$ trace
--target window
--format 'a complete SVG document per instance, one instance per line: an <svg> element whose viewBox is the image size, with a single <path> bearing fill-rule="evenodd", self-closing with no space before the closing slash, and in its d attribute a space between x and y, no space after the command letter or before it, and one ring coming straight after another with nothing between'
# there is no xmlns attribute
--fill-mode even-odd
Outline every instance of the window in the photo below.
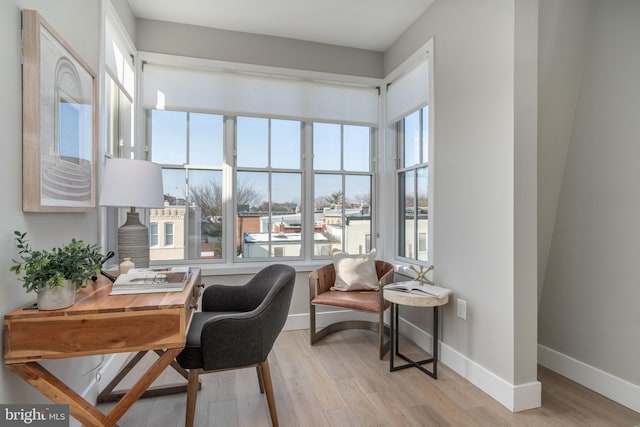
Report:
<svg viewBox="0 0 640 427"><path fill-rule="evenodd" d="M105 93L104 102L105 119L104 123L105 147L105 153L107 157L123 158L145 158L141 155L136 157L134 135L134 107L136 103L135 76L135 62L137 58L135 47L127 35L114 10L107 8L104 44L105 61L104 88ZM101 227L108 231L102 237L101 247L106 251L110 250L117 251L117 228L126 221L127 209L109 207L105 209L105 215L101 215ZM145 210L141 216L141 221L146 222ZM150 241L151 246L155 243ZM117 255L115 259L121 258Z"/></svg>
<svg viewBox="0 0 640 427"><path fill-rule="evenodd" d="M236 117L236 162L237 168L235 186L237 232L236 257L243 258L301 257L303 243L302 214L301 122L297 121L247 117Z"/></svg>
<svg viewBox="0 0 640 427"><path fill-rule="evenodd" d="M106 21L105 38L105 66L106 100L107 106L106 111L107 153L114 157L130 157L133 146L133 109L135 86L134 56L135 49L128 39L119 30L118 20L113 13L109 13Z"/></svg>
<svg viewBox="0 0 640 427"><path fill-rule="evenodd" d="M430 163L433 139L431 118L434 112L432 95L434 70L433 65L433 40L429 40L394 70L389 75L386 80L385 114L389 140L394 141L396 158L394 183L396 198L394 206L396 221L395 247L396 257L401 261L412 263L427 263L432 260L433 226L434 228L430 178L433 174L433 164Z"/></svg>
<svg viewBox="0 0 640 427"><path fill-rule="evenodd" d="M125 157L132 149L132 124L133 120L132 113L132 100L117 82L107 73L106 75L107 97L106 119L107 123L107 152L114 157Z"/></svg>
<svg viewBox="0 0 640 427"><path fill-rule="evenodd" d="M372 249L371 199L373 178L373 148L374 128L366 126L306 122L271 118L220 115L180 111L148 110L151 161L162 164L165 208L149 210L152 242L151 261L223 259L225 253L237 260L283 258L302 259L307 252L313 257L330 257L333 247L352 253L366 253ZM303 192L306 184L308 193L313 193L314 206L305 210ZM232 214L235 219L226 231L224 218ZM305 162L305 153L312 153L314 160ZM163 230L165 235L158 237L158 229ZM225 249L226 238L231 245ZM304 224L314 224L306 230ZM234 159L233 165L225 159Z"/></svg>
<svg viewBox="0 0 640 427"><path fill-rule="evenodd" d="M428 248L429 203L428 196L429 141L428 128L428 107L424 107L395 123L398 154L398 166L397 170L399 231L398 236L398 256L424 262L429 259Z"/></svg>
<svg viewBox="0 0 640 427"><path fill-rule="evenodd" d="M313 256L318 257L326 257L334 248L355 254L367 252L371 247L370 238L372 227L371 218L372 170L372 149L373 131L370 127L362 126L322 123L313 123L313 151L314 211L314 245Z"/></svg>
<svg viewBox="0 0 640 427"><path fill-rule="evenodd" d="M157 247L159 244L158 228L158 224L157 222L153 222L149 225L150 245L152 247Z"/></svg>
<svg viewBox="0 0 640 427"><path fill-rule="evenodd" d="M174 242L174 224L172 223L165 223L164 226L164 245L167 246L173 246Z"/></svg>
<svg viewBox="0 0 640 427"><path fill-rule="evenodd" d="M277 259L309 261L318 257L329 258L333 246L355 253L368 251L372 244L373 143L379 118L380 96L377 79L325 75L321 80L303 71L268 70L244 64L228 64L229 72L216 61L196 60L194 68L187 64L163 64L153 53L141 53L144 63L140 103L147 113L147 141L151 160L162 164L165 194L165 210L150 210L150 221L158 223L162 234L164 221L174 223L174 244L170 251L161 240L151 255L151 260L160 263L214 260L228 264L252 263Z"/></svg>
<svg viewBox="0 0 640 427"><path fill-rule="evenodd" d="M426 245L428 244L427 239L427 233L419 233L418 239L418 250L422 252L427 251L428 246Z"/></svg>
<svg viewBox="0 0 640 427"><path fill-rule="evenodd" d="M223 204L222 184L224 117L219 115L190 112L149 110L149 137L151 149L151 160L162 165L162 169L165 207L161 209L150 209L150 220L160 224L164 224L165 238L164 244L151 249L150 256L151 261L213 259L222 257Z"/></svg>

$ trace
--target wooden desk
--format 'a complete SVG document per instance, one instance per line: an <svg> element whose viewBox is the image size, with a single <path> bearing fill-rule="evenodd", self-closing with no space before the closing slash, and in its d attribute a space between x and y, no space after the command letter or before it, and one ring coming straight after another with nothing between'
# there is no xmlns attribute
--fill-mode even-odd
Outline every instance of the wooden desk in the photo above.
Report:
<svg viewBox="0 0 640 427"><path fill-rule="evenodd" d="M30 310L31 304L9 313L4 316L4 364L54 402L70 405L70 414L87 426L113 426L120 418L175 358L185 345L188 327L200 293L201 271L194 267L191 279L182 292L135 294L110 296L111 282L103 277L79 292L74 305L66 309L50 311ZM67 386L38 362L42 360L149 350L158 351L161 355L106 416Z"/></svg>

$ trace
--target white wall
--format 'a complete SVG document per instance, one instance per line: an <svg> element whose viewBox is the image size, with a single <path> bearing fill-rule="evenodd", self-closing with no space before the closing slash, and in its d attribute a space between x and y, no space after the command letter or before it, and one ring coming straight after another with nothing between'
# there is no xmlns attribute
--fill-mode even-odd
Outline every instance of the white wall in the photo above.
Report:
<svg viewBox="0 0 640 427"><path fill-rule="evenodd" d="M587 36L593 4L593 0L540 0L539 37L539 65L538 132L538 261L539 297L542 291L556 216L556 212L573 124L586 47Z"/></svg>
<svg viewBox="0 0 640 427"><path fill-rule="evenodd" d="M536 382L537 374L537 293L538 285L537 274L538 268L537 257L538 253L537 242L537 181L538 171L537 158L538 120L537 116L538 100L538 0L521 0L515 2L515 20L514 137L514 243L514 324L513 328L514 346L514 385L524 385L536 394L539 406L541 390ZM521 395L519 400L526 400Z"/></svg>
<svg viewBox="0 0 640 427"><path fill-rule="evenodd" d="M432 4L385 54L385 72L389 72L429 38L433 37L435 49L434 93L435 124L434 195L434 252L435 278L439 285L453 289L456 296L467 301L467 321L458 319L455 314L455 301L444 309L441 359L506 406L517 411L540 404L540 386L536 379L536 250L536 124L537 1L497 0L479 2L468 0L438 0Z"/></svg>
<svg viewBox="0 0 640 427"><path fill-rule="evenodd" d="M242 63L369 77L382 78L383 53L374 51L336 46L278 37L264 36L196 26L141 19L137 19L135 43L139 51L156 52L175 55Z"/></svg>
<svg viewBox="0 0 640 427"><path fill-rule="evenodd" d="M0 181L2 185L3 219L0 223L0 263L0 311L4 314L35 299L35 294L26 294L14 274L9 272L11 260L16 254L13 238L13 230L27 231L34 247L47 249L68 242L73 236L91 243L97 242L97 213L22 213L22 136L21 119L22 109L20 32L21 28L21 8L36 9L62 36L97 73L99 61L99 31L100 25L99 0L4 0L0 3L0 30L2 66L0 70L0 126L3 142L3 154L0 160ZM45 364L78 392L83 392L94 377L88 371L99 363L99 356L74 360L58 361ZM0 369L0 403L48 402L47 399L3 365Z"/></svg>
<svg viewBox="0 0 640 427"><path fill-rule="evenodd" d="M110 0L111 3L118 16L118 18L126 30L130 39L135 41L136 29L136 19L132 12L128 2L128 0Z"/></svg>
<svg viewBox="0 0 640 427"><path fill-rule="evenodd" d="M640 27L640 2L633 0L608 0L593 2L593 13L587 34L585 59L583 66L562 182L539 311L539 341L551 367L568 376L576 375L575 379L640 412L640 332L640 311L636 303L640 298L640 288L637 269L640 250L640 169L637 162L640 157Z"/></svg>

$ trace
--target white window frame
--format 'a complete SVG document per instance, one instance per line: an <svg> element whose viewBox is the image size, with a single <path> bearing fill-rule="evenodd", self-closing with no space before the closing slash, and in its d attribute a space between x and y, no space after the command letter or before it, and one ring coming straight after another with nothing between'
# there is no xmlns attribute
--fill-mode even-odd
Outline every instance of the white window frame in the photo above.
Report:
<svg viewBox="0 0 640 427"><path fill-rule="evenodd" d="M354 93L361 101L363 88L374 94L366 99L375 99L375 106L371 110L371 104L359 117L369 121L373 110L380 114L379 89L382 85L383 79L280 68L176 56L140 51L138 65L139 102L136 106L136 115L144 120L148 115L148 110L163 107L154 105L148 106L143 98L144 91L145 73L149 66L156 65L183 68L200 72L231 72L239 76L257 76L264 75L265 80L271 78L297 80L302 83L313 82L338 88L347 88L347 93ZM208 271L219 274L255 271L255 268L262 268L265 262L281 259L299 268L313 267L327 263L328 256L321 259L313 257L312 239L307 236L307 241L303 244L302 255L299 259L286 258L240 259L236 257L235 241L236 237L235 212L235 201L226 199L224 203L223 210L225 218L233 220L234 224L227 223L223 230L224 251L220 259L210 260L184 260L183 263L203 267L206 275ZM231 110L220 110L210 106L199 105L192 108L177 108L170 106L164 106L168 110L220 114L225 116L225 154L222 178L223 191L227 194L233 194L235 171L233 165L234 147L227 143L235 138L235 128L232 117L251 115ZM310 125L313 121L323 121L292 115L275 115L254 113L255 116L296 120L303 122L303 133L302 160L303 180L302 205L313 208L312 191L312 147L310 139L311 132ZM371 155L376 166L380 142L379 135L380 117L370 122L332 119L332 122L348 125L365 125L373 128L375 137ZM376 223L379 213L377 209L376 168L371 170L372 182L371 205L373 238L370 245L377 248L378 236ZM150 150L146 133L149 125L136 127L137 140L146 142L137 145L135 149L147 156ZM307 212L302 219L302 226L308 235L314 224L312 212ZM346 98L337 104L335 97L331 106L342 106L348 109L359 104ZM325 106L319 110L313 110L322 114L337 114L342 109ZM151 264L164 265L180 264L176 260L156 261ZM216 97L206 97L210 100ZM384 255L379 251L379 257Z"/></svg>
<svg viewBox="0 0 640 427"><path fill-rule="evenodd" d="M101 89L100 101L105 111L101 132L103 136L103 144L100 149L101 158L115 157L142 158L135 151L143 151L136 147L136 138L138 98L137 96L139 63L138 58L138 52L135 47L111 2L102 2L102 11L104 18L104 24L101 29L101 38L104 42L101 46L102 59L100 65L99 82ZM100 245L105 253L110 250L117 251L117 228L126 221L126 209L120 209L109 207L102 207L99 220L100 234ZM117 104L118 143L111 147L107 146L109 142L107 138L109 134L108 123L109 112L113 113L112 106L107 96L109 79L113 82L113 86L118 90L118 100L123 97L131 103L130 122L123 125L120 121L123 117L120 110L121 102ZM115 65L107 60L107 43L114 43L121 55L120 59L131 67L132 74L128 72L126 65L117 70L118 57ZM113 40L107 40L107 27L111 27ZM141 210L141 221L145 222L144 210ZM113 263L117 266L117 258L114 258ZM103 162L98 166L102 168Z"/></svg>
<svg viewBox="0 0 640 427"><path fill-rule="evenodd" d="M151 248L155 248L159 247L159 241L160 243L159 234L159 223L157 222L151 222L149 225L149 230L150 246ZM155 236L155 244L152 243L154 239Z"/></svg>
<svg viewBox="0 0 640 427"><path fill-rule="evenodd" d="M305 122L300 120L290 119L300 123L300 169L274 168L271 166L272 142L272 120L278 120L278 118L272 117L257 117L255 118L268 120L268 133L267 137L268 143L267 150L268 162L268 166L262 168L238 166L237 157L237 117L249 117L245 115L238 115L233 117L233 121L235 126L233 141L228 141L234 148L233 175L233 190L232 194L233 202L233 214L234 230L237 226L238 220L237 181L239 172L250 172L266 173L269 181L267 198L269 203L269 225L268 229L271 230L273 226L274 217L271 210L272 190L272 174L285 173L300 174L301 180L301 192L300 196L301 212L301 221L304 225L304 216L308 215L306 206L304 200L306 177L308 173L305 169L304 157L305 149L305 134L304 132ZM269 231L268 251L269 257L240 257L234 248L234 263L261 262L278 260L282 261L303 260L308 239L309 231L303 225L301 234L300 251L300 256L277 256L275 249L279 244L272 240L271 232ZM278 247L283 253L286 252L282 246ZM237 229L234 235L238 235L239 231Z"/></svg>
<svg viewBox="0 0 640 427"><path fill-rule="evenodd" d="M341 137L340 144L340 169L334 170L313 169L313 162L309 171L311 177L312 185L310 191L313 198L313 204L312 206L315 210L315 175L337 175L341 177L341 191L344 196L346 184L346 177L353 176L365 176L370 177L370 220L369 237L376 229L377 213L376 170L378 146L378 130L374 127L369 128L369 171L353 171L344 169L344 146L345 142L344 131L344 126L349 126L349 123L340 123L341 128L340 131ZM363 253L369 252L375 246L371 239L367 243L366 236L361 246ZM345 246L346 242L345 228L343 228L341 239L341 251L348 251ZM326 255L322 254L318 256L312 255L312 259L322 259L326 260L331 259L331 255ZM347 216L343 205L341 218L343 223L346 223ZM314 242L310 246L312 253L315 253ZM310 150L313 150L313 139L312 137ZM313 123L310 122L311 132L313 132Z"/></svg>
<svg viewBox="0 0 640 427"><path fill-rule="evenodd" d="M436 131L435 120L436 100L434 92L434 48L433 39L430 39L394 70L384 79L384 87L387 87L404 74L411 71L420 61L426 61L427 78L426 85L428 93L428 120L429 124L428 143L429 160L428 177L429 218L427 242L428 246L428 261L420 261L399 256L399 227L396 226L392 232L386 231L384 235L386 250L393 254L393 258L399 266L399 272L407 271L409 276L413 275L405 267L416 264L428 266L434 262L434 242L435 226L437 222L435 207L437 200L437 195L435 191L435 170L437 166L435 159L435 137ZM385 164L384 174L389 178L393 177L391 186L387 181L382 191L387 191L393 195L393 203L389 204L383 214L393 218L393 224L399 224L400 219L399 212L398 176L396 172L397 160L397 152L396 148L398 143L394 123L387 113L387 106L388 100L386 96L382 101L384 105L381 122L386 124L384 148L384 154L393 158L393 162ZM413 112L417 108L407 108L407 113Z"/></svg>
<svg viewBox="0 0 640 427"><path fill-rule="evenodd" d="M163 246L168 247L173 247L175 243L174 244L175 234L175 230L174 223L172 222L165 222L163 225L163 238L164 242ZM169 244L169 236L171 241Z"/></svg>

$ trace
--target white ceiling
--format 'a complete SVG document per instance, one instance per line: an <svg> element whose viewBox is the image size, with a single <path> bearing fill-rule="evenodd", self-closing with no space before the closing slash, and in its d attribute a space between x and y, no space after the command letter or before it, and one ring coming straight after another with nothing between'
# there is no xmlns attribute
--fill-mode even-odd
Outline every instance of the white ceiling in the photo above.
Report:
<svg viewBox="0 0 640 427"><path fill-rule="evenodd" d="M220 29L283 37L336 45L381 51L385 51L434 0L128 0L135 16L141 18L211 27Z"/></svg>

